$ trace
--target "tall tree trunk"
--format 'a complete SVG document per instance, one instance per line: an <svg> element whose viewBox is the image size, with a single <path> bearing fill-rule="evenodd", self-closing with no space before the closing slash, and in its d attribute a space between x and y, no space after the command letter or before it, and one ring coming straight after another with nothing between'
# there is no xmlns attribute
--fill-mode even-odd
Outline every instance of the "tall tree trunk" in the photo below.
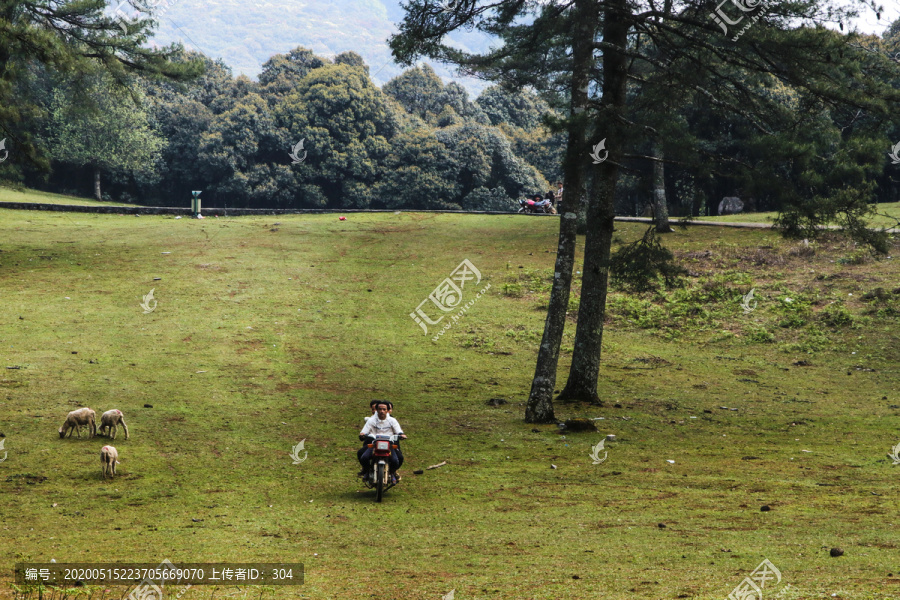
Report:
<svg viewBox="0 0 900 600"><path fill-rule="evenodd" d="M582 235L586 235L587 231L587 217L586 213L587 209L587 195L586 182L583 174L582 173L581 187L578 191L579 200L578 200L576 212L576 218L577 234Z"/></svg>
<svg viewBox="0 0 900 600"><path fill-rule="evenodd" d="M95 197L98 201L102 201L101 190L101 172L99 167L95 166L94 169L94 193Z"/></svg>
<svg viewBox="0 0 900 600"><path fill-rule="evenodd" d="M584 400L599 402L597 386L608 283L608 271L614 225L614 197L619 169L618 162L624 154L626 139L622 116L626 100L627 62L621 50L627 47L628 24L626 17L628 13L627 0L608 0L604 4L603 35L603 93L601 101L602 109L595 128L595 138L607 138L608 158L594 169L589 188L587 215L588 232L586 236L582 288L572 363L567 384L557 400Z"/></svg>
<svg viewBox="0 0 900 600"><path fill-rule="evenodd" d="M525 421L531 423L555 422L552 400L555 385L559 354L565 323L574 265L578 212L582 211L582 191L584 184L582 164L588 147L586 135L587 124L588 90L593 59L592 45L595 32L594 28L596 7L593 0L576 0L573 27L573 75L571 83L570 115L567 146L564 162L564 181L563 213L560 217L559 242L553 282L542 341L538 351L535 373L525 413Z"/></svg>
<svg viewBox="0 0 900 600"><path fill-rule="evenodd" d="M665 185L664 152L661 144L658 141L654 143L653 152L657 160L653 162L653 187L654 199L653 197L656 231L658 233L669 233L673 231L669 223L669 216L667 202Z"/></svg>

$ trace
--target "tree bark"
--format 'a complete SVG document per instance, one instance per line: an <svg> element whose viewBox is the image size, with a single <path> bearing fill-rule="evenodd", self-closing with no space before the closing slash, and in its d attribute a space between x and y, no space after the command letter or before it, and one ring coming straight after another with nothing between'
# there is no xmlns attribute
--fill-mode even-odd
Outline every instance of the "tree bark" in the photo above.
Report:
<svg viewBox="0 0 900 600"><path fill-rule="evenodd" d="M94 169L94 193L95 197L98 201L102 201L101 190L101 175L100 168L95 166Z"/></svg>
<svg viewBox="0 0 900 600"><path fill-rule="evenodd" d="M661 145L658 141L654 143L654 154L657 160L653 162L653 188L654 196L653 200L656 230L657 233L670 233L673 231L669 223L669 215L667 205L666 190L665 186L664 153Z"/></svg>
<svg viewBox="0 0 900 600"><path fill-rule="evenodd" d="M586 200L587 196L586 183L582 174L581 187L578 191L578 195L579 199L577 204L576 217L576 230L578 235L586 235L587 231L587 217L586 213L587 209L587 204Z"/></svg>
<svg viewBox="0 0 900 600"><path fill-rule="evenodd" d="M586 118L589 99L588 93L593 57L592 45L595 32L595 3L591 0L576 0L573 27L573 73L570 90L570 114L566 155L564 161L564 183L563 212L560 216L559 242L553 282L543 336L538 352L535 372L525 414L525 421L531 423L556 422L552 401L556 380L559 354L568 306L574 265L577 234L578 213L582 210L583 164L588 145L586 135Z"/></svg>
<svg viewBox="0 0 900 600"><path fill-rule="evenodd" d="M558 400L584 400L600 403L597 388L608 283L608 271L614 225L614 196L619 170L618 163L624 153L626 138L622 117L626 100L627 60L620 50L627 47L628 24L625 18L628 13L627 0L608 0L604 3L603 38L606 45L603 52L603 92L601 100L602 110L595 129L595 138L607 138L608 159L596 166L591 179L596 183L589 186L587 217L588 232L586 236L581 298L579 307L573 357L568 380Z"/></svg>

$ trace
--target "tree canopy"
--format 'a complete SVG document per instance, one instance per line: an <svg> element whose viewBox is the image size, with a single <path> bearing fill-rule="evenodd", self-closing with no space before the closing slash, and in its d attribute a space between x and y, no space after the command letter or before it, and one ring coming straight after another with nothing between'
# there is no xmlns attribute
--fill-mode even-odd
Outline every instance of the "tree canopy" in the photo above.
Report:
<svg viewBox="0 0 900 600"><path fill-rule="evenodd" d="M585 257L572 365L561 399L596 401L615 204L623 172L637 160L680 162L686 180L702 187L711 185L710 177L742 182L756 193L774 199L786 234L816 236L822 223L837 219L853 235L883 249L883 236L862 227L877 180L886 163L875 155L900 101L897 79L900 66L881 46L882 40L853 31L841 33L826 25L843 25L868 5L862 0L846 3L829 0L773 4L745 3L742 14L722 14L722 4L710 15L708 3L697 0L575 0L534 3L506 0L486 4L463 0L450 11L436 9L429 0L410 0L398 32L390 41L396 58L408 64L422 55L455 64L465 71L513 87L529 86L560 98L569 135L564 164L568 211L584 197ZM571 278L574 231L565 223L576 214L563 214L555 280L525 420L542 422L554 420L551 400ZM449 32L470 27L499 36L503 42L484 54L468 53L444 41ZM678 142L666 151L666 139Z"/></svg>
<svg viewBox="0 0 900 600"><path fill-rule="evenodd" d="M0 11L0 137L6 138L12 155L11 165L17 165L19 173L26 164L42 169L48 168L49 151L35 143L34 131L29 129L35 120L46 114L47 98L36 97L30 83L39 71L43 70L73 80L88 78L99 69L105 73L115 87L126 90L130 89L135 74L151 77L163 77L175 80L188 80L200 74L203 65L196 61L181 62L173 60L180 52L179 47L151 48L147 44L153 21L144 19L123 26L117 16L106 14L107 5L104 0L77 0L47 1L7 0Z"/></svg>

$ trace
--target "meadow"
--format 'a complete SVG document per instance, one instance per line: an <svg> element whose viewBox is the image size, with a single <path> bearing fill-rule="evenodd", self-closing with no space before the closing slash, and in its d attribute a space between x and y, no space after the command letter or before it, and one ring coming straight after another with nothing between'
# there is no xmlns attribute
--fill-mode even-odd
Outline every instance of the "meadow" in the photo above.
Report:
<svg viewBox="0 0 900 600"><path fill-rule="evenodd" d="M765 558L778 568L782 580L769 582L765 598L900 599L900 544L896 536L898 468L887 455L900 441L900 239L889 256L877 256L833 234L809 245L779 238L773 231L704 227L678 229L663 240L689 272L682 288L637 294L610 294L599 392L603 405L557 404L557 418L593 418L598 432L561 434L557 426L526 424L523 417L553 273L558 222L549 218L408 213L258 217L187 219L2 210L0 214L0 431L7 457L0 465L0 598L38 598L38 592L11 583L14 562L303 562L306 582L296 587L195 586L181 598L347 598L468 599L725 599ZM389 398L407 434L402 482L378 505L355 477L357 437L372 398ZM491 288L435 342L409 315L466 258L481 272L477 287L464 287L464 302L489 283ZM58 439L65 413L81 406L124 411L131 437L118 436L119 477L102 480L98 455L107 438ZM120 598L129 588L90 586L41 592L43 597ZM556 388L564 384L571 356L578 292L576 284ZM616 246L641 237L645 225L618 224ZM590 450L609 433L604 462L593 465ZM288 453L303 439L308 458L296 465Z"/></svg>
<svg viewBox="0 0 900 600"><path fill-rule="evenodd" d="M129 204L116 202L100 202L93 198L85 198L25 188L13 188L4 186L0 186L0 202L23 202L45 204L83 205L104 206L130 206ZM190 205L189 200L186 205Z"/></svg>
<svg viewBox="0 0 900 600"><path fill-rule="evenodd" d="M897 228L900 221L900 201L891 203L883 203L872 206L874 213L867 218L867 223L876 228ZM694 217L696 221L735 222L773 223L777 216L777 212L749 212L732 215L717 215Z"/></svg>

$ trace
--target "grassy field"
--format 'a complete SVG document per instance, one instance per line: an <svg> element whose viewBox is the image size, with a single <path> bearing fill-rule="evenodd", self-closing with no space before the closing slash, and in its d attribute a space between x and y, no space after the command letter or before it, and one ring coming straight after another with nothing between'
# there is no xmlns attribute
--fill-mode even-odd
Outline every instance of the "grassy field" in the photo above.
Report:
<svg viewBox="0 0 900 600"><path fill-rule="evenodd" d="M878 227L895 228L900 220L900 202L893 203L884 203L873 206L876 214L871 216L868 221L872 227ZM729 222L773 223L777 215L777 212L759 212L757 213L745 213L734 215L695 217L694 220Z"/></svg>
<svg viewBox="0 0 900 600"><path fill-rule="evenodd" d="M16 561L101 562L303 562L307 578L299 588L192 587L181 598L439 599L455 589L455 599L724 599L766 558L779 568L783 580L766 588L765 598L900 599L900 544L896 536L898 467L885 455L900 441L900 259L875 256L835 237L803 247L764 231L690 227L663 238L691 273L684 288L655 294L610 296L599 391L605 405L558 404L556 416L594 418L599 432L561 435L555 426L522 422L553 269L557 220L513 216L353 214L343 223L334 215L190 219L1 211L0 222L0 427L8 457L0 465L0 597L16 597L10 578ZM357 437L370 398L391 398L406 433L404 479L379 505L355 478ZM491 287L435 342L408 316L466 258L479 269L483 279L464 288L464 304L489 283ZM68 411L81 407L123 410L132 437L113 442L120 452L119 478L103 482L97 455L106 438L60 440L57 431ZM67 592L93 598L121 597L129 589L91 586ZM558 387L566 380L575 322L566 331ZM618 224L617 244L637 239L644 226ZM606 461L594 465L588 453L608 433ZM288 452L303 439L309 459L294 465ZM140 305L152 288L157 305L149 314ZM446 460L447 466L412 474Z"/></svg>
<svg viewBox="0 0 900 600"><path fill-rule="evenodd" d="M92 198L86 198L40 191L31 189L14 189L7 187L0 186L0 202L20 202L50 204L82 205L87 206L133 206L126 203L110 202L100 202Z"/></svg>

